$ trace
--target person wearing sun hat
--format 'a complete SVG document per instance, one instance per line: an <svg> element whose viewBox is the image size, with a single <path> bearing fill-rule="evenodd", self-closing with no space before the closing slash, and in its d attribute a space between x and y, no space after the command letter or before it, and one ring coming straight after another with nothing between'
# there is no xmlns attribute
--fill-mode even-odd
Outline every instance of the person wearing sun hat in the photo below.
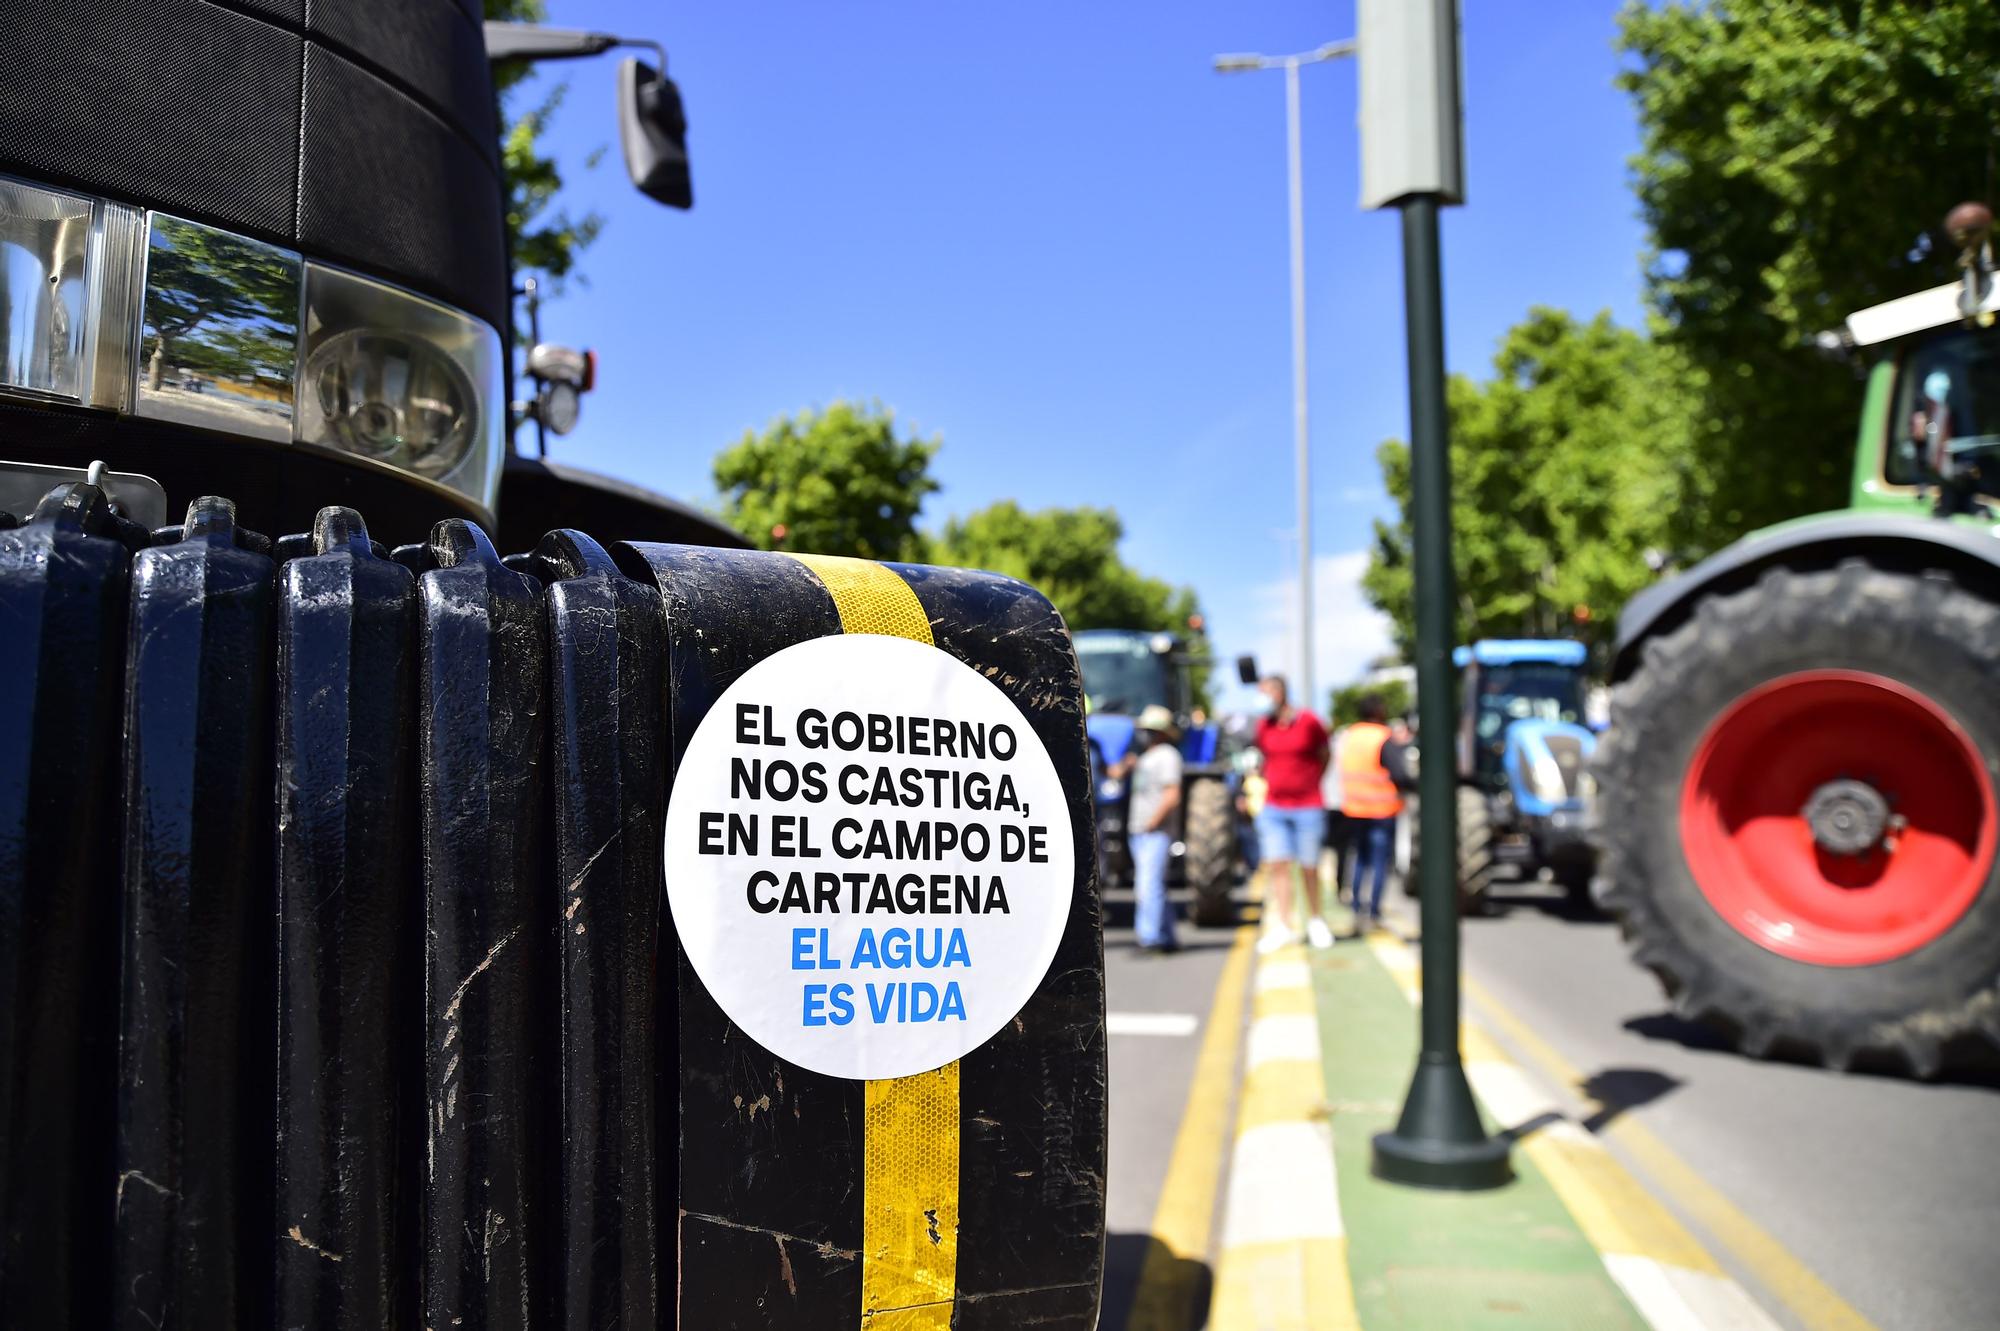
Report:
<svg viewBox="0 0 2000 1331"><path fill-rule="evenodd" d="M1146 952L1177 952L1174 914L1167 898L1166 879L1170 849L1179 824L1183 765L1177 742L1180 733L1170 710L1155 703L1144 708L1136 720L1133 752L1120 764L1132 773L1127 842L1132 858L1136 900L1135 927L1139 947Z"/></svg>

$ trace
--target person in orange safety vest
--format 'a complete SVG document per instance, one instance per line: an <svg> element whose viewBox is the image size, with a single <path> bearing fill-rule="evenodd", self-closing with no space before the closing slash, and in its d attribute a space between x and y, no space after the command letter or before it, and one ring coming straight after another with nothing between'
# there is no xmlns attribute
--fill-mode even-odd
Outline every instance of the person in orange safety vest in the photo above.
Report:
<svg viewBox="0 0 2000 1331"><path fill-rule="evenodd" d="M1334 758L1339 772L1342 811L1347 820L1353 856L1350 889L1357 935L1379 921L1381 901L1394 852L1396 819L1403 807L1403 792L1414 787L1405 744L1395 739L1385 721L1385 707L1379 696L1369 695L1358 702L1359 720L1341 733Z"/></svg>

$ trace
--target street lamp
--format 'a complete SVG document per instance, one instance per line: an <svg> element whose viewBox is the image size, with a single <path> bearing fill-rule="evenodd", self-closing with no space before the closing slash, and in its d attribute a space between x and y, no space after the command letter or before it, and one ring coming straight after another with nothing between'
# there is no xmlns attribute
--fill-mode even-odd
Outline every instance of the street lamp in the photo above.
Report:
<svg viewBox="0 0 2000 1331"><path fill-rule="evenodd" d="M1286 75L1292 329L1299 578L1299 672L1296 695L1308 710L1317 710L1313 679L1312 554L1304 288L1304 266L1299 71L1300 66L1352 55L1357 46L1352 40L1331 42L1309 52L1277 56L1244 53L1216 55L1212 65L1219 74L1282 68Z"/></svg>

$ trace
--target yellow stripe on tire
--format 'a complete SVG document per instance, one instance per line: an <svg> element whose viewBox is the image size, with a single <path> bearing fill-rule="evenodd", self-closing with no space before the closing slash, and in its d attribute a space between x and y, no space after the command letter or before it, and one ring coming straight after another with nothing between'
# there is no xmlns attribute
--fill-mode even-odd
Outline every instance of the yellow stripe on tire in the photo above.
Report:
<svg viewBox="0 0 2000 1331"><path fill-rule="evenodd" d="M861 1325L868 1331L949 1331L955 1297L959 1210L960 1064L956 1061L928 1073L865 1083ZM844 632L899 636L935 646L928 617L907 582L873 560L802 554L794 556L817 576L833 598Z"/></svg>

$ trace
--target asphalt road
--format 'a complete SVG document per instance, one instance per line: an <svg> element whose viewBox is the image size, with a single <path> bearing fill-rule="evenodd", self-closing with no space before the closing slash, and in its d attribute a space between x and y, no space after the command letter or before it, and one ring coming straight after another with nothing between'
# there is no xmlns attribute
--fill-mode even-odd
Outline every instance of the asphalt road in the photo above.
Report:
<svg viewBox="0 0 2000 1331"><path fill-rule="evenodd" d="M1704 1029L1674 1019L1652 977L1630 964L1611 921L1573 913L1552 886L1501 884L1494 914L1464 922L1467 974L1481 992L1568 1062L1614 1114L1629 1115L1882 1331L1937 1331L2000 1325L2000 1074L1974 1074L1934 1083L1749 1060L1719 1047ZM1106 937L1111 1122L1103 1331L1122 1330L1232 931L1181 929L1188 949L1172 957L1143 956L1133 949L1129 905L1113 900ZM1809 1328L1760 1286L1760 1272L1668 1184L1654 1190L1784 1325ZM1642 1161L1626 1159L1636 1175L1655 1186ZM1487 1022L1504 1046L1507 1033Z"/></svg>
<svg viewBox="0 0 2000 1331"><path fill-rule="evenodd" d="M1109 906L1105 945L1109 1027L1110 1130L1107 1190L1107 1263L1100 1331L1123 1331L1139 1270L1149 1247L1148 1236L1187 1097L1201 1039L1233 931L1180 926L1184 951L1167 957L1142 954L1135 950L1130 905L1114 897Z"/></svg>
<svg viewBox="0 0 2000 1331"><path fill-rule="evenodd" d="M1501 884L1495 915L1464 922L1467 973L1497 1001L1652 1133L1883 1331L2000 1327L2000 1076L1977 1076L1932 1084L1749 1060L1719 1048L1704 1029L1674 1019L1652 977L1628 962L1614 924L1597 916L1574 917L1550 887ZM1757 1274L1705 1233L1718 1260L1754 1290Z"/></svg>

